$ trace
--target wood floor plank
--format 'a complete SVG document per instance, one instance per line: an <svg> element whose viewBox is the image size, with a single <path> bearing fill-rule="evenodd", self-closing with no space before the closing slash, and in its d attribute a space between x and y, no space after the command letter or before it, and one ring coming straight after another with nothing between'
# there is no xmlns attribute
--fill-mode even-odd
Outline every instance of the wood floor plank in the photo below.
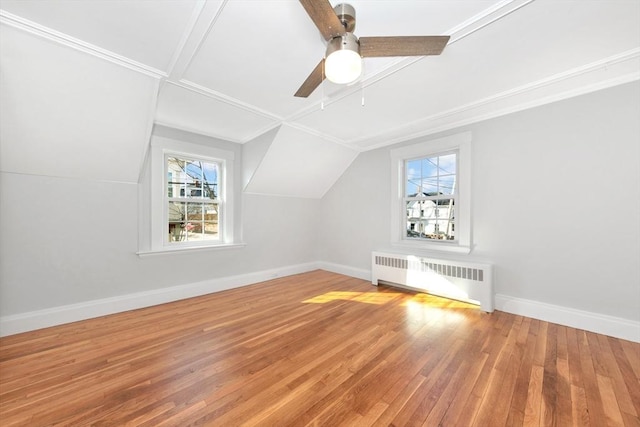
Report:
<svg viewBox="0 0 640 427"><path fill-rule="evenodd" d="M612 426L618 426L623 425L623 419L617 401L610 378L597 374L596 373L598 386L603 400L603 405L606 417L607 425Z"/></svg>
<svg viewBox="0 0 640 427"><path fill-rule="evenodd" d="M591 422L604 424L606 419L604 408L603 399L598 384L593 360L595 356L595 349L591 350L587 332L581 331L578 340L578 345L580 349L580 354L582 370L582 375L587 403L587 408L589 412Z"/></svg>
<svg viewBox="0 0 640 427"><path fill-rule="evenodd" d="M639 426L640 406L640 344L497 311L489 315L468 304L385 286L374 287L366 281L320 270L232 290L17 335L0 338L0 418L2 426L89 425L146 426L204 425L209 426L403 426L532 425Z"/></svg>
<svg viewBox="0 0 640 427"><path fill-rule="evenodd" d="M530 376L533 363L533 352L528 349L535 348L536 336L540 321L527 318L523 323L523 327L518 337L519 353L521 361L515 381L514 389L509 408L506 425L523 425L525 414Z"/></svg>

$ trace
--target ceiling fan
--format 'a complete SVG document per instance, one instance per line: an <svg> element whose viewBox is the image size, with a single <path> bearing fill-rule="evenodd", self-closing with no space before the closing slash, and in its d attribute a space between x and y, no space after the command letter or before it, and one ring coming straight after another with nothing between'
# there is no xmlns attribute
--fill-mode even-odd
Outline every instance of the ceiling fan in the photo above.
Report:
<svg viewBox="0 0 640 427"><path fill-rule="evenodd" d="M344 84L354 81L360 76L362 69L362 57L370 57L413 56L438 55L442 52L450 37L446 36L403 36L381 37L356 37L353 33L355 26L355 9L350 4L339 4L332 8L328 0L300 0L307 13L315 24L324 38L328 42L325 57L320 61L295 94L296 97L308 97L322 82L326 78L335 83Z"/></svg>

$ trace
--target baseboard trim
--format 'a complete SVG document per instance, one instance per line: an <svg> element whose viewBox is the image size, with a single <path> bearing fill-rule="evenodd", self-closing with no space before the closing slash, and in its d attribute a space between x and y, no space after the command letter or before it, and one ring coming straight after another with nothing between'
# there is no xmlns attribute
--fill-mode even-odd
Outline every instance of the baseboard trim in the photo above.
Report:
<svg viewBox="0 0 640 427"><path fill-rule="evenodd" d="M317 263L313 262L268 270L202 281L188 284L90 301L18 314L0 317L0 336L5 336L78 321L170 302L249 285L281 277L308 272L320 268Z"/></svg>
<svg viewBox="0 0 640 427"><path fill-rule="evenodd" d="M371 271L369 270L361 269L339 264L332 263L323 261L319 261L317 264L318 268L324 270L357 278L364 280L371 281Z"/></svg>
<svg viewBox="0 0 640 427"><path fill-rule="evenodd" d="M277 278L321 269L368 281L371 281L371 271L328 262L320 261L214 279L161 289L90 301L13 315L0 317L0 336L5 336L141 308L198 296L249 285ZM500 294L495 294L495 308L501 311L559 324L640 343L640 322L596 313L579 310Z"/></svg>
<svg viewBox="0 0 640 427"><path fill-rule="evenodd" d="M495 294L495 308L498 310L562 325L597 333L640 343L640 322L566 307L530 300L513 297L501 294Z"/></svg>

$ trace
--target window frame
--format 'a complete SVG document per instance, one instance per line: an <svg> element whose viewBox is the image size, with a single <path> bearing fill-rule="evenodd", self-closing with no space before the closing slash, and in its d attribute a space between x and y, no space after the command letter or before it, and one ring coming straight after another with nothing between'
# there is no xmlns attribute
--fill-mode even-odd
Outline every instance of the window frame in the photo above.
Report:
<svg viewBox="0 0 640 427"><path fill-rule="evenodd" d="M471 132L464 132L458 134L405 146L390 150L392 178L391 219L391 245L405 249L418 249L449 252L469 253L472 247L471 236L471 164ZM455 240L445 240L414 238L407 237L406 197L405 188L407 161L445 155L453 152L457 152L457 186L455 198Z"/></svg>
<svg viewBox="0 0 640 427"><path fill-rule="evenodd" d="M234 153L226 150L160 137L152 140L150 160L151 202L150 223L151 245L150 252L168 252L197 249L233 247L239 245L234 242L234 181ZM167 230L169 221L168 208L169 199L167 178L168 174L166 159L170 156L204 161L219 164L218 181L218 194L216 199L218 203L218 240L188 241L171 242L167 237Z"/></svg>
<svg viewBox="0 0 640 427"><path fill-rule="evenodd" d="M207 204L215 205L217 212L218 233L216 239L197 241L176 241L168 240L168 246L178 247L207 246L213 244L219 244L221 237L221 225L225 219L222 214L221 189L223 189L225 184L223 180L224 163L218 159L207 158L199 156L189 156L179 155L172 152L164 151L164 158L165 177L164 194L165 201L164 205L164 222L170 227L172 222L170 213L169 204L177 202L177 203L200 204L203 206ZM178 194L176 195L169 191L170 178L169 161L170 158L177 158L181 160L192 161L197 161L209 164L215 164L217 169L217 193L215 198L210 198L202 197L203 188L190 191L200 191L200 196L192 197L186 196L186 189L181 188ZM206 221L202 220L198 221L204 228ZM189 223L188 217L183 222ZM169 236L165 235L165 238Z"/></svg>
<svg viewBox="0 0 640 427"><path fill-rule="evenodd" d="M408 220L406 212L408 211L407 204L414 202L426 202L428 201L435 202L435 230L439 233L439 225L442 220L439 211L442 209L440 201L454 201L446 208L450 214L453 205L454 213L457 209L456 202L458 198L458 191L456 188L459 177L458 165L459 155L459 150L451 150L444 152L436 153L435 155L421 156L415 158L405 159L403 165L403 187L402 196L404 201L405 211L405 230L407 229L406 224ZM445 174L442 176L454 176L454 189L452 194L427 195L421 186L419 193L413 196L408 195L407 183L409 179L407 168L409 163L411 162L443 157L455 155L456 162L454 174ZM427 242L445 240L445 239L435 239L424 237L412 237L406 236L406 230L404 239L411 241L422 241ZM454 239L446 239L449 242L458 242L458 233L454 233ZM440 178L439 166L437 166L438 173L436 177L439 189L441 181ZM421 205L420 212L420 218L423 218L424 210ZM455 220L449 221L454 229L455 227ZM421 174L421 180L425 178ZM415 228L411 227L412 231Z"/></svg>

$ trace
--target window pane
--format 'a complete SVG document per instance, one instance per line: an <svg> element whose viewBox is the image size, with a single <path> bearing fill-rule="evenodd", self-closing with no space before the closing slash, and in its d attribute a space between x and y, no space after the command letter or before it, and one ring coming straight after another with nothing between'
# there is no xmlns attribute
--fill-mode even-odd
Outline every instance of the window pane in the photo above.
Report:
<svg viewBox="0 0 640 427"><path fill-rule="evenodd" d="M422 176L426 178L427 177L434 177L438 175L438 170L437 163L438 157L433 157L431 158L426 158L422 160Z"/></svg>
<svg viewBox="0 0 640 427"><path fill-rule="evenodd" d="M438 163L439 169L439 175L456 174L456 154L447 154L449 155L440 156L438 157L439 161Z"/></svg>
<svg viewBox="0 0 640 427"><path fill-rule="evenodd" d="M187 217L186 217L188 221L202 221L203 219L203 208L202 204L198 203L188 203L187 206Z"/></svg>
<svg viewBox="0 0 640 427"><path fill-rule="evenodd" d="M173 242L183 241L186 237L185 232L185 222L169 222L168 233L168 241Z"/></svg>
<svg viewBox="0 0 640 427"><path fill-rule="evenodd" d="M218 191L217 187L218 179L218 165L214 163L210 163L202 162L203 172L203 187L205 192L203 197L213 199L217 198Z"/></svg>
<svg viewBox="0 0 640 427"><path fill-rule="evenodd" d="M218 223L210 221L191 221L185 224L186 236L185 241L218 240L219 236L218 231Z"/></svg>
<svg viewBox="0 0 640 427"><path fill-rule="evenodd" d="M422 184L422 188L423 194L429 196L433 196L438 194L438 182L437 178L424 178Z"/></svg>
<svg viewBox="0 0 640 427"><path fill-rule="evenodd" d="M169 202L168 207L168 214L169 222L177 222L184 221L186 212L186 203L180 202Z"/></svg>
<svg viewBox="0 0 640 427"><path fill-rule="evenodd" d="M200 198L215 199L217 196L218 188L219 164L212 162L204 162L199 160L189 159L183 159L175 157L167 157L168 181L167 185L168 189L167 193L169 197L190 198Z"/></svg>
<svg viewBox="0 0 640 427"><path fill-rule="evenodd" d="M450 175L446 176L440 177L438 185L438 190L440 194L450 195L455 193L455 175Z"/></svg>
<svg viewBox="0 0 640 427"><path fill-rule="evenodd" d="M405 186L405 194L408 196L414 196L420 192L421 178L421 164L419 160L415 160L411 161L406 161L406 174L407 176Z"/></svg>
<svg viewBox="0 0 640 427"><path fill-rule="evenodd" d="M204 234L203 239L206 240L215 240L219 238L218 233L218 223L216 220L215 222L211 221L208 221L204 223Z"/></svg>
<svg viewBox="0 0 640 427"><path fill-rule="evenodd" d="M217 203L186 203L186 221L183 227L183 236L182 240L187 241L219 240L218 225L218 207Z"/></svg>
<svg viewBox="0 0 640 427"><path fill-rule="evenodd" d="M167 176L168 197L179 197L180 193L185 191L186 179L184 172L185 161L174 157L169 157L167 160L167 167L168 171Z"/></svg>

